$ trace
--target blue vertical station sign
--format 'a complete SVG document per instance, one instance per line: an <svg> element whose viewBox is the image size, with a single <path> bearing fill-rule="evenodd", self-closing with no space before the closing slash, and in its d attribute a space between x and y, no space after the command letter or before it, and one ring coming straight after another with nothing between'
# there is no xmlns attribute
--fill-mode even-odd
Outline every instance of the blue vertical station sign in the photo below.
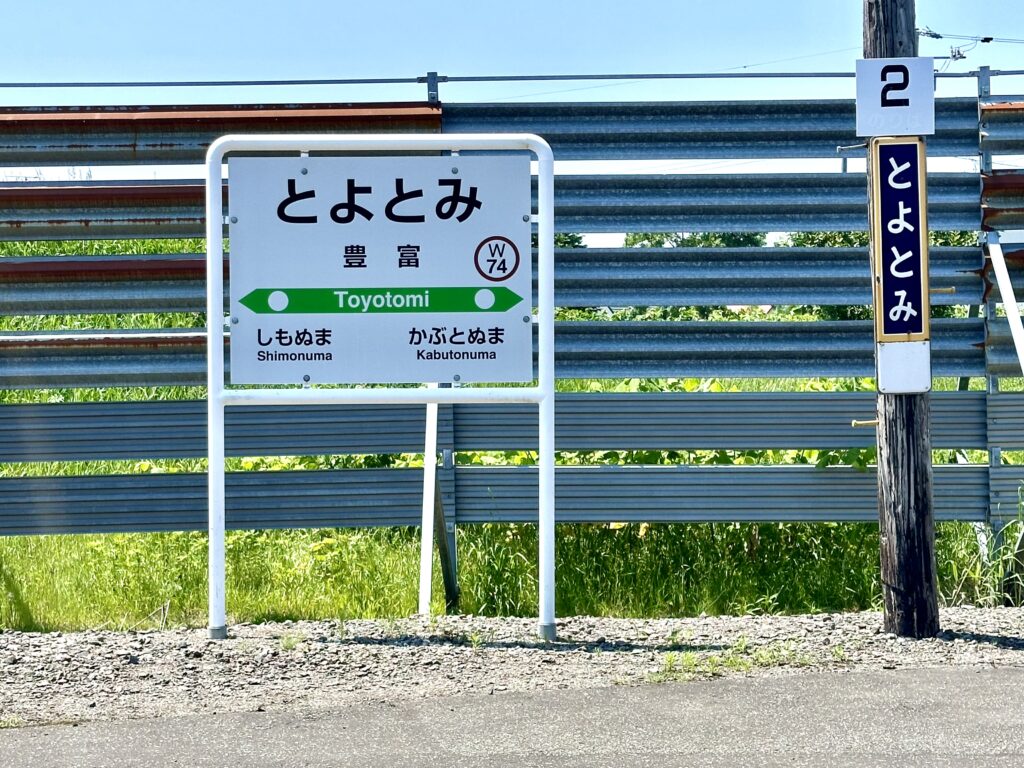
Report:
<svg viewBox="0 0 1024 768"><path fill-rule="evenodd" d="M928 279L928 247L926 205L925 154L923 140L913 137L891 138L872 138L869 148L873 192L871 209L873 283L875 315L875 339L877 343L892 342L926 341L930 339Z"/></svg>

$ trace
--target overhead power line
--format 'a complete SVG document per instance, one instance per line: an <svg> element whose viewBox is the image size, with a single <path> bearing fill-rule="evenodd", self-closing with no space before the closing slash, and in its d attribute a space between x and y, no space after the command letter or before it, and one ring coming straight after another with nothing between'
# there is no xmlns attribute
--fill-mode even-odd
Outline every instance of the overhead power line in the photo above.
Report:
<svg viewBox="0 0 1024 768"><path fill-rule="evenodd" d="M976 36L949 34L936 32L926 27L917 30L917 34L922 37L926 37L934 39L942 39L959 40L980 43L1024 44L1024 39L1012 38L1006 38L990 36Z"/></svg>

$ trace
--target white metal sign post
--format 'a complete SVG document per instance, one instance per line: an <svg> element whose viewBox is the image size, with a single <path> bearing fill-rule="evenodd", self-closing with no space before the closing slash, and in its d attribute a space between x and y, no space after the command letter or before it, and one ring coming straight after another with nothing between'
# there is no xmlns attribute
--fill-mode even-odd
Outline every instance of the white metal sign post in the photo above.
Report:
<svg viewBox="0 0 1024 768"><path fill-rule="evenodd" d="M225 136L211 144L206 161L209 496L209 630L211 638L226 638L224 539L225 522L224 409L236 405L529 402L538 404L539 559L540 635L554 640L554 502L553 159L549 146L537 136L525 134L441 135L297 135ZM522 387L442 388L308 388L312 384L467 382L533 382L530 241L531 209L529 151L537 157L538 293L537 305L538 355L536 384ZM225 319L223 303L223 163L229 164L230 312ZM225 388L224 333L230 340L231 384L297 384L295 389ZM395 152L452 152L452 156L367 156ZM462 150L520 151L509 155L457 155ZM354 157L322 156L323 151L355 153ZM434 455L425 457L425 473L434 465Z"/></svg>

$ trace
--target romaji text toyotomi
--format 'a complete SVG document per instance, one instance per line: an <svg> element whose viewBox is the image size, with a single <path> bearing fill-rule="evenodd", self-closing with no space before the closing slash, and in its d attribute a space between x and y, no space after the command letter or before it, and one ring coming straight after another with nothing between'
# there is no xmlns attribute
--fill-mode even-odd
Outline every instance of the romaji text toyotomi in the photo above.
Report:
<svg viewBox="0 0 1024 768"><path fill-rule="evenodd" d="M426 289L420 292L413 292L393 293L389 291L356 294L346 290L338 290L333 292L338 298L338 307L365 313L373 309L430 309L430 291Z"/></svg>

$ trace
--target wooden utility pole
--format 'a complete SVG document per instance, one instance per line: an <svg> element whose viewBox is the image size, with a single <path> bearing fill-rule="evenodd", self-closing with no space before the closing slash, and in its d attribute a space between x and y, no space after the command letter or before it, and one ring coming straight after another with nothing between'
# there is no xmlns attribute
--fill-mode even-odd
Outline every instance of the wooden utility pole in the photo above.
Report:
<svg viewBox="0 0 1024 768"><path fill-rule="evenodd" d="M878 496L881 554L881 577L884 606L884 630L902 636L919 638L935 636L939 630L935 560L929 394L879 394L877 400ZM918 56L914 0L864 0L863 9L863 58L889 58Z"/></svg>

